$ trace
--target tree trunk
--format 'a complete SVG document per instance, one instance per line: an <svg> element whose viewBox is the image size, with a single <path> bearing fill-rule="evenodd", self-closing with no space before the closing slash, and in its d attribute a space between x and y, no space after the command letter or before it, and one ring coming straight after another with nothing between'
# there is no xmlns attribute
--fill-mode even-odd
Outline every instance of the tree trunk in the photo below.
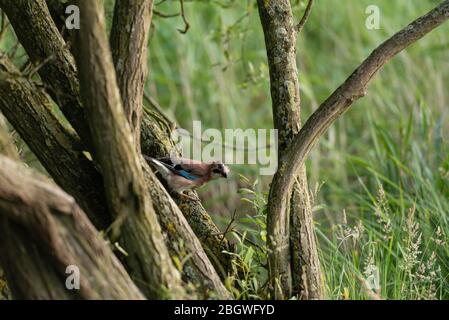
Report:
<svg viewBox="0 0 449 320"><path fill-rule="evenodd" d="M112 222L107 211L102 178L92 162L86 156L82 151L81 144L78 136L70 129L62 125L53 113L49 98L35 84L23 76L19 72L4 55L0 60L0 109L6 117L37 157L42 165L54 179L57 184L67 192L74 196L77 202L88 214L93 223L99 228L105 228Z"/></svg>
<svg viewBox="0 0 449 320"><path fill-rule="evenodd" d="M73 198L49 182L46 178L3 156L0 157L0 262L3 267L14 298L19 299L142 299L143 297L128 275L123 267L91 224L85 214L77 205ZM80 285L78 290L70 290L67 286L67 266L74 266L79 269Z"/></svg>
<svg viewBox="0 0 449 320"><path fill-rule="evenodd" d="M268 201L284 208L283 215L274 215L272 211L268 211L267 224L269 255L269 266L271 286L273 297L277 299L283 299L288 298L293 294L302 299L319 299L323 297L323 290L319 258L316 245L305 165L299 171L294 173L295 185L287 200L281 203L270 193ZM300 99L298 73L296 63L296 45L297 35L290 5L289 0L271 1L258 0L260 18L264 33L269 65L272 103L274 126L278 131L278 155L283 154L300 129Z"/></svg>
<svg viewBox="0 0 449 320"><path fill-rule="evenodd" d="M49 10L45 6L45 2L41 0L31 2L24 0L16 1L0 0L0 6L6 13L21 43L25 41L24 47L31 60L36 66L45 61L45 66L37 70L39 74L48 87L52 96L59 104L64 103L67 111L62 110L73 127L77 129L76 123L84 123L85 119L83 112L75 112L70 116L71 108L83 111L79 94L79 84L74 61L69 49L63 40L50 16ZM199 237L202 244L208 248L207 252L217 270L225 270L220 275L232 274L232 256L223 252L232 252L233 248L227 240L222 238L221 233L200 203L189 203L181 204L181 210L186 217L193 230ZM143 114L141 133L142 152L153 157L165 157L170 155L171 145L170 136L171 132L167 132L160 120L160 116L155 113L147 113ZM77 133L89 141L91 136L85 135L86 129L80 128ZM58 100L57 94L62 95ZM33 30L32 35L28 30ZM52 5L55 1L49 1ZM74 94L75 98L69 98ZM68 75L64 74L67 69ZM70 48L74 48L73 43ZM140 60L144 57L140 55Z"/></svg>
<svg viewBox="0 0 449 320"><path fill-rule="evenodd" d="M273 220L284 219L288 214L289 206L285 205L291 200L291 193L297 183L296 174L303 166L306 158L312 148L321 136L333 122L351 106L353 102L364 96L368 84L380 68L401 51L421 38L444 22L449 19L449 0L446 0L427 14L416 20L376 48L371 54L351 75L344 83L330 95L310 117L297 135L293 139L281 157L278 170L273 178L270 188L270 200L268 204L268 210ZM277 235L281 240L285 229L279 228L274 230L281 230ZM284 259L286 256L275 253L273 257Z"/></svg>
<svg viewBox="0 0 449 320"><path fill-rule="evenodd" d="M138 152L140 152L140 128L143 106L144 87L147 71L147 56L148 38L152 15L153 0L122 0L115 3L113 22L110 39L113 59L117 77L118 84L121 94L125 115L131 127Z"/></svg>

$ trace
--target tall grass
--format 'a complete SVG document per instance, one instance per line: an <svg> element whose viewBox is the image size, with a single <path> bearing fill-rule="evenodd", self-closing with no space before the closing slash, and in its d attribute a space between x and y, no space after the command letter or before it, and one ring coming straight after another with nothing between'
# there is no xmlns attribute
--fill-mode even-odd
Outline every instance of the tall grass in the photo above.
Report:
<svg viewBox="0 0 449 320"><path fill-rule="evenodd" d="M315 195L314 211L327 297L333 299L387 298L392 299L449 298L448 265L449 166L447 109L448 105L449 62L447 58L449 48L448 25L444 25L394 59L375 78L365 98L359 101L329 130L307 163L311 189L320 191ZM268 128L272 127L268 72L263 37L254 1L195 1L186 5L191 30L185 36L175 30L182 27L182 19L155 19L156 30L150 44L150 78L147 89L183 127L189 129L192 119L200 119L204 126L223 128ZM316 1L312 15L298 42L298 61L301 86L303 121L330 94L375 47L392 34L436 5L440 1L338 0ZM251 181L259 180L255 187L235 177L230 186L214 185L200 192L206 206L224 228L235 209L240 218L235 236L248 265L248 274L242 279L230 279L229 285L238 281L244 281L245 292L234 292L238 298L255 298L264 296L264 207L262 201L271 177L259 177L255 166L234 166L232 171L244 174ZM378 5L381 13L381 30L365 29L366 5ZM177 3L167 1L156 9L165 12L179 11ZM304 1L291 1L298 20L304 8ZM242 237L258 242L263 248L251 246ZM234 192L238 187L243 188L245 195ZM255 199L256 205L240 198Z"/></svg>

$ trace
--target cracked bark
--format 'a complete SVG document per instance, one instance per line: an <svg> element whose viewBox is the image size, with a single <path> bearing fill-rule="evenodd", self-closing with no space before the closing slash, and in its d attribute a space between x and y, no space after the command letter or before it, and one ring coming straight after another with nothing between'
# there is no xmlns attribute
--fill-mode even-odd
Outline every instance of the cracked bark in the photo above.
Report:
<svg viewBox="0 0 449 320"><path fill-rule="evenodd" d="M131 127L137 149L140 153L140 125L143 107L143 102L144 86L147 73L147 52L149 31L151 22L153 2L152 0L123 0L115 2L114 14L110 40L113 59L117 77L118 84L121 94L125 115Z"/></svg>
<svg viewBox="0 0 449 320"><path fill-rule="evenodd" d="M81 13L81 31L76 32L77 46L75 57L78 66L81 89L81 97L85 107L86 115L91 131L94 150L94 157L100 164L104 178L108 206L115 220L112 226L112 237L117 236L119 243L128 252L123 260L128 267L132 278L148 298L158 299L169 298L186 298L179 271L174 266L164 242L162 232L155 213L148 190L145 184L139 155L134 148L132 133L125 116L115 75L109 44L106 37L104 15L103 9L100 1L80 0L76 1Z"/></svg>
<svg viewBox="0 0 449 320"><path fill-rule="evenodd" d="M3 267L14 298L19 299L144 299L142 295L113 253L72 198L44 177L1 155L0 158L0 262ZM80 270L80 290L68 290L66 286L66 267L73 264Z"/></svg>
<svg viewBox="0 0 449 320"><path fill-rule="evenodd" d="M12 63L5 57L0 57L0 109L8 120L33 152L44 167L54 179L56 183L73 196L84 210L88 213L89 217L97 227L104 228L108 226L111 221L106 207L102 177L92 163L81 150L79 138L72 130L62 125L53 113L51 104L45 93L32 82L22 76Z"/></svg>
<svg viewBox="0 0 449 320"><path fill-rule="evenodd" d="M0 0L0 7L6 11L12 16L11 23L20 41L26 41L25 49L33 62L38 65L40 61L47 61L45 68L39 69L39 74L48 87L49 93L64 93L59 101L55 98L58 103L63 103L68 110L64 113L74 128L77 129L76 123L80 123L85 126L86 121L79 96L79 85L78 78L74 61L69 49L64 43L52 19L44 1L38 0L31 2L24 0L16 1ZM193 230L199 237L202 244L208 248L207 252L217 269L221 267L227 273L232 273L232 260L228 254L224 254L223 251L233 251L232 247L228 241L220 236L220 231L213 222L208 214L201 204L193 203L184 203L181 208ZM141 144L143 153L154 157L167 156L172 146L170 139L171 132L167 132L160 120L160 116L153 113L144 112L141 127ZM57 0L47 0L57 17L61 9L56 8ZM76 132L86 139L90 139L86 129L81 129ZM70 108L74 108L72 121L66 113L71 112ZM73 31L69 35L73 39ZM199 223L204 219L205 223ZM52 59L47 58L52 55ZM68 75L64 74L67 70ZM29 30L33 30L32 34Z"/></svg>
<svg viewBox="0 0 449 320"><path fill-rule="evenodd" d="M269 255L269 267L272 293L274 298L281 299L289 298L292 294L297 296L301 299L319 299L323 297L323 290L320 265L316 244L305 165L293 173L293 177L296 181L294 187L283 205L285 209L282 215L277 216L268 210L267 224ZM296 52L297 28L294 23L290 4L288 0L275 1L267 2L263 0L259 0L258 4L260 17L264 33L270 74L270 83L274 126L278 131L278 155L283 154L300 129L300 99L298 73L296 63ZM269 202L276 201L270 193Z"/></svg>

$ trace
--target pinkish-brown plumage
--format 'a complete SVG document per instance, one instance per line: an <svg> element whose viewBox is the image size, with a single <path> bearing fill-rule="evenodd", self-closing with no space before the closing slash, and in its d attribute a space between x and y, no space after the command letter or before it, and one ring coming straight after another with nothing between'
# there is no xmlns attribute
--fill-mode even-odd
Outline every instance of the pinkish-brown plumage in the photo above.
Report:
<svg viewBox="0 0 449 320"><path fill-rule="evenodd" d="M228 167L219 162L207 163L184 158L171 159L167 158L157 159L145 156L146 160L153 164L166 181L170 188L177 193L181 193L187 190L195 189L203 185L209 181L215 179L222 177L227 178L229 171Z"/></svg>

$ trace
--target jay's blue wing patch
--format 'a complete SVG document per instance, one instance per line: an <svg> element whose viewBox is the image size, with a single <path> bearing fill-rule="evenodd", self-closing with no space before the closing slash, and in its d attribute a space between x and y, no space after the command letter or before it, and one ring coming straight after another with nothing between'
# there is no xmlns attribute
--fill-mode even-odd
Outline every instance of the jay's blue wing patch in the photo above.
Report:
<svg viewBox="0 0 449 320"><path fill-rule="evenodd" d="M185 178L189 180L194 180L198 179L198 177L190 173L185 170L177 170L176 173L177 173Z"/></svg>
<svg viewBox="0 0 449 320"><path fill-rule="evenodd" d="M195 180L199 178L200 177L194 176L196 175L191 174L191 170L186 169L181 166L183 165L177 164L175 165L171 159L167 158L159 159L160 163L161 162L169 169L174 173L179 175L189 180Z"/></svg>

